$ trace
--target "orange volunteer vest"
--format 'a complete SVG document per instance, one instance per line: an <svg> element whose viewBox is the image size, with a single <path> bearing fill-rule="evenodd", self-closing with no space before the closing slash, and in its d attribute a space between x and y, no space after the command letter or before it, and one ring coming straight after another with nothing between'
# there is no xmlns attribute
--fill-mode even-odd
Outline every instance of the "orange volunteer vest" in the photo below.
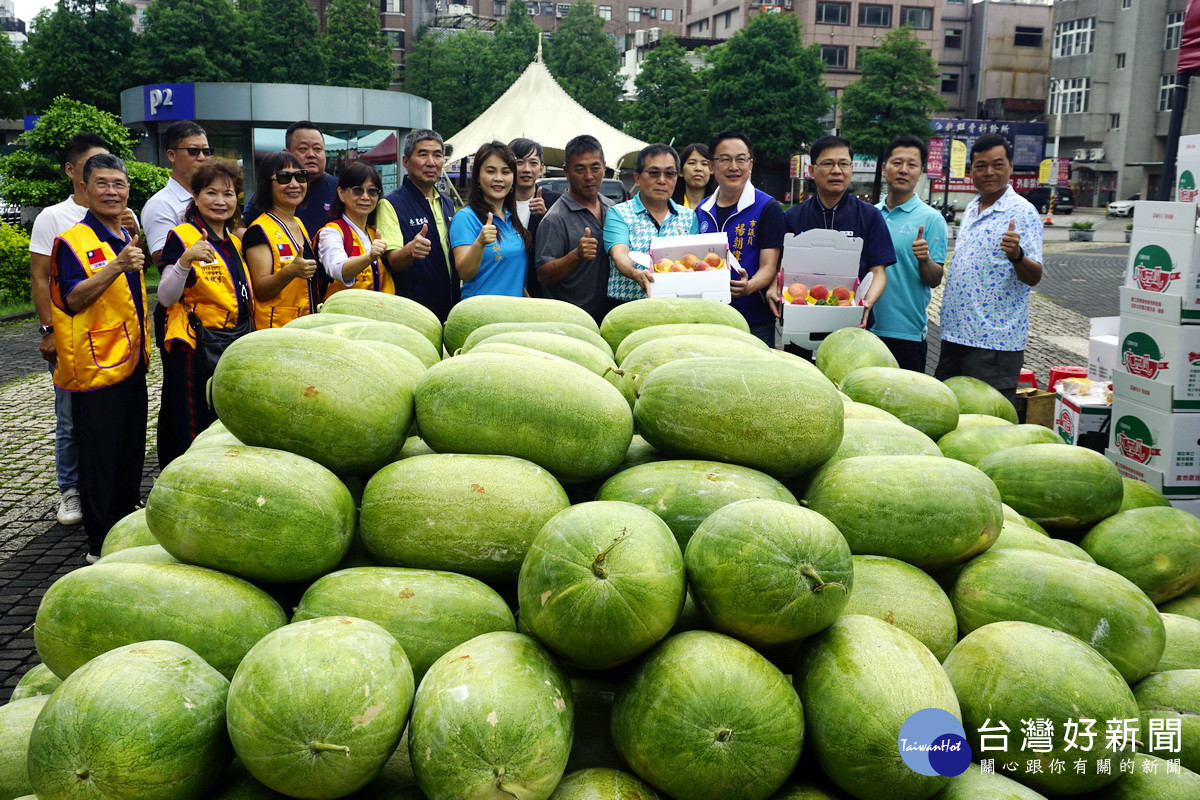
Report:
<svg viewBox="0 0 1200 800"><path fill-rule="evenodd" d="M376 260L357 274L352 285L348 286L333 278L329 278L329 286L325 293L324 299L329 299L333 294L348 288L379 291L395 295L394 283L389 270ZM337 231L341 237L347 257L358 257L369 251L369 242L363 242L354 229L343 217L329 222L323 228L331 228ZM368 226L366 232L369 241L380 237L375 228ZM316 242L314 238L314 250L316 250Z"/></svg>
<svg viewBox="0 0 1200 800"><path fill-rule="evenodd" d="M311 287L312 281L291 280L277 296L269 301L256 301L254 309L254 326L256 330L279 327L296 318L315 312L315 300ZM299 243L293 240L289 231L271 214L263 213L252 223L251 227L258 226L264 231L272 258L272 273L277 272L296 257L303 257L302 244L309 237L301 221L296 217L304 238Z"/></svg>
<svg viewBox="0 0 1200 800"><path fill-rule="evenodd" d="M188 323L187 310L193 310L206 328L215 329L234 328L238 322L238 301L235 284L228 265L215 247L216 260L208 264L195 264L196 280L191 286L185 286L181 299L169 307L165 340L169 350L172 341L179 340L196 349L195 335ZM185 250L201 239L201 232L193 223L185 222L172 229L181 240ZM248 269L243 265L248 295L247 301L253 314L254 304ZM238 252L241 253L241 242L230 233L230 238Z"/></svg>

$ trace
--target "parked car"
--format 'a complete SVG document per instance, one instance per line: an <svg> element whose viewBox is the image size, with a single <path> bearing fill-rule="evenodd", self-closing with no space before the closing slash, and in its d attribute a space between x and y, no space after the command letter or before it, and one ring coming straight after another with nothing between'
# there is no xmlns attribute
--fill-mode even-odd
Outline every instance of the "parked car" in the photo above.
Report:
<svg viewBox="0 0 1200 800"><path fill-rule="evenodd" d="M1050 209L1050 187L1038 187L1019 194L1034 205L1041 214L1047 213ZM1067 187L1057 187L1053 212L1061 214L1070 214L1074 211L1075 201L1073 190Z"/></svg>
<svg viewBox="0 0 1200 800"><path fill-rule="evenodd" d="M1140 193L1136 193L1123 200L1116 200L1108 204L1106 211L1106 216L1113 217L1132 217L1134 212L1134 203L1141 199Z"/></svg>
<svg viewBox="0 0 1200 800"><path fill-rule="evenodd" d="M537 182L537 186L543 190L542 196L548 209L559 197L567 192L569 185L566 177L556 177L554 178L543 178ZM616 179L603 179L600 192L607 197L617 203L625 202L630 196L621 181Z"/></svg>

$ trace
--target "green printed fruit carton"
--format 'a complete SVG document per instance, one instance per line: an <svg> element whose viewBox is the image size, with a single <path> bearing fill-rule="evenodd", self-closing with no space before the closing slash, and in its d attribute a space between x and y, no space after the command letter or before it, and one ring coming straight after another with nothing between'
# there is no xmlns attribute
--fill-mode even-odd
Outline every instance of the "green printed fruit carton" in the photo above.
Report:
<svg viewBox="0 0 1200 800"><path fill-rule="evenodd" d="M1168 495L1200 495L1200 413L1171 413L1154 409L1119 395L1114 399L1111 421L1111 441L1108 455L1123 475L1146 482Z"/></svg>
<svg viewBox="0 0 1200 800"><path fill-rule="evenodd" d="M1200 326L1167 324L1133 315L1121 317L1118 339L1118 365L1113 377L1114 394L1161 411L1200 411Z"/></svg>
<svg viewBox="0 0 1200 800"><path fill-rule="evenodd" d="M1190 321L1200 322L1200 272L1196 263L1196 204L1168 203L1144 201L1136 204L1133 230L1124 286L1121 291L1121 313L1143 316L1177 324Z"/></svg>

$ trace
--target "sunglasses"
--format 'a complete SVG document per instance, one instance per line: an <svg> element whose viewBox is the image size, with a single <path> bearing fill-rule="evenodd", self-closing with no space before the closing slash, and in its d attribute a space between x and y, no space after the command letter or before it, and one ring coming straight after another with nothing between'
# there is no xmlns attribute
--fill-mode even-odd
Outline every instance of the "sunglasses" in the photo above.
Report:
<svg viewBox="0 0 1200 800"><path fill-rule="evenodd" d="M170 148L177 152L181 151L186 152L189 156L194 158L198 157L202 154L207 157L211 157L214 153L214 149L210 147L189 147L185 148Z"/></svg>
<svg viewBox="0 0 1200 800"><path fill-rule="evenodd" d="M306 184L309 179L309 175L306 170L294 171L286 171L282 170L274 173L274 180L280 185L285 186L289 184L294 180L300 184Z"/></svg>
<svg viewBox="0 0 1200 800"><path fill-rule="evenodd" d="M375 199L379 197L381 193L379 188L375 187L371 187L365 188L361 186L354 186L347 189L355 198L362 197L365 192L368 198Z"/></svg>

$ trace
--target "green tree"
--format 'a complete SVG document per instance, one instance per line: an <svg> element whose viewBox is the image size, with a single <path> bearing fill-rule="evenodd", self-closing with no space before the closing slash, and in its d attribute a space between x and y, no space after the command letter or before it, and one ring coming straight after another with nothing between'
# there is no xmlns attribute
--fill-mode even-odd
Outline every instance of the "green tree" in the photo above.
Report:
<svg viewBox="0 0 1200 800"><path fill-rule="evenodd" d="M6 35L0 35L0 86L13 87L0 93L0 118L15 118L21 116L25 108L25 90L24 86L26 79L23 60L20 52L8 39Z"/></svg>
<svg viewBox="0 0 1200 800"><path fill-rule="evenodd" d="M503 94L511 84L517 80L536 56L540 32L530 17L527 5L523 2L510 2L506 16L495 28L492 45L493 53L493 68L499 89L499 94Z"/></svg>
<svg viewBox="0 0 1200 800"><path fill-rule="evenodd" d="M320 45L317 16L304 0L239 0L238 6L241 16L245 39L238 78L243 81L269 83L325 84L328 72L326 48Z"/></svg>
<svg viewBox="0 0 1200 800"><path fill-rule="evenodd" d="M132 58L132 67L140 82L222 82L242 80L242 51L245 40L243 19L230 0L155 0L146 8L144 33L138 37L136 49Z"/></svg>
<svg viewBox="0 0 1200 800"><path fill-rule="evenodd" d="M922 41L907 26L887 33L877 48L864 52L860 59L861 77L843 91L841 132L852 144L856 153L880 156L888 143L898 135L911 134L928 141L932 132L929 118L932 113L944 108L945 104L938 92L939 69ZM873 195L878 196L882 163L877 161Z"/></svg>
<svg viewBox="0 0 1200 800"><path fill-rule="evenodd" d="M129 7L118 0L60 0L55 8L43 10L35 18L28 40L22 49L30 84L29 107L42 110L61 94L108 111L119 111L119 93L132 83L129 58L135 44Z"/></svg>
<svg viewBox="0 0 1200 800"><path fill-rule="evenodd" d="M569 12L551 39L546 62L548 69L565 91L582 106L609 124L620 129L622 82L619 76L619 55L613 40L603 32L604 21L596 14L594 5L588 0L580 0L571 4Z"/></svg>
<svg viewBox="0 0 1200 800"><path fill-rule="evenodd" d="M378 4L370 0L330 0L325 13L325 33L324 44L328 55L329 85L381 89L387 89L391 83L395 68L391 55L391 47L380 27Z"/></svg>
<svg viewBox="0 0 1200 800"><path fill-rule="evenodd" d="M422 30L406 62L406 91L429 100L432 104L434 126L444 137L449 138L474 119L498 97L496 77L492 69L492 43L490 37L475 28L452 33L441 39Z"/></svg>
<svg viewBox="0 0 1200 800"><path fill-rule="evenodd" d="M673 138L678 145L706 140L711 133L707 119L707 107L704 77L693 70L685 58L686 52L668 32L648 54L635 81L638 93L635 101L628 105L626 112L626 133L649 142L670 142Z"/></svg>
<svg viewBox="0 0 1200 800"><path fill-rule="evenodd" d="M760 158L782 157L794 152L803 143L812 142L824 132L818 121L829 109L829 97L821 78L824 68L817 44L806 48L801 44L799 20L793 14L759 14L725 43L715 48L710 57L709 104L713 121L709 129L733 128L742 131L751 139Z"/></svg>

